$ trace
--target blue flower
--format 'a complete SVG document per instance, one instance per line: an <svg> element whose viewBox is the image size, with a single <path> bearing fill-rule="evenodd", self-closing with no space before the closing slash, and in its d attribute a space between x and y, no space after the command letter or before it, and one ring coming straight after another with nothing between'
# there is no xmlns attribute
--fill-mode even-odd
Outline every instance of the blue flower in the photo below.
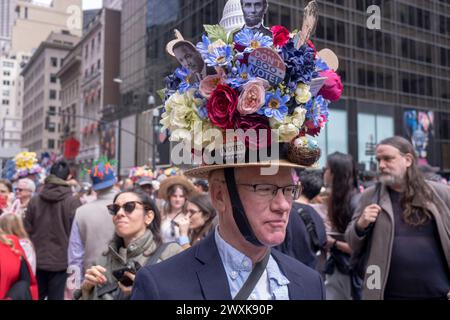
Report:
<svg viewBox="0 0 450 320"><path fill-rule="evenodd" d="M235 77L231 78L228 78L227 83L228 84L233 88L238 88L249 81L254 79L255 78L251 73L251 71L247 64L241 64L240 65L239 60L236 65L236 72L233 76Z"/></svg>
<svg viewBox="0 0 450 320"><path fill-rule="evenodd" d="M307 111L306 118L311 121L313 122L315 127L319 127L322 122L324 122L324 117L326 122L328 121L329 113L328 104L329 106L329 101L325 99L320 95L312 99L306 103L305 108Z"/></svg>
<svg viewBox="0 0 450 320"><path fill-rule="evenodd" d="M270 36L266 36L259 32L254 32L250 29L246 28L236 34L234 39L236 43L246 47L244 51L246 53L252 53L255 49L263 47L269 47L273 46L273 40Z"/></svg>
<svg viewBox="0 0 450 320"><path fill-rule="evenodd" d="M211 46L211 42L209 38L205 35L203 35L202 38L202 42L199 42L196 46L197 49L201 54L204 58L209 52L210 46Z"/></svg>
<svg viewBox="0 0 450 320"><path fill-rule="evenodd" d="M208 66L213 67L219 66L222 67L228 66L230 65L233 58L233 54L232 56L233 51L231 46L227 45L223 47L214 48L211 52L209 52L204 56L203 57L205 62Z"/></svg>
<svg viewBox="0 0 450 320"><path fill-rule="evenodd" d="M198 87L198 83L190 83L190 77L191 73L187 69L183 67L184 68L177 68L175 72L175 76L180 80L180 82L178 86L178 92L183 93L192 88Z"/></svg>
<svg viewBox="0 0 450 320"><path fill-rule="evenodd" d="M295 47L294 43L291 39L282 50L281 55L286 65L286 74L285 81L291 89L294 83L296 85L301 82L308 85L311 83L312 79L318 76L317 72L315 70L315 63L314 50L307 45L306 44L302 46L297 50Z"/></svg>
<svg viewBox="0 0 450 320"><path fill-rule="evenodd" d="M288 113L288 107L285 105L290 101L290 96L286 95L282 96L279 88L275 93L271 92L266 93L266 104L257 113L261 115L264 115L269 118L275 118L277 121L282 122Z"/></svg>
<svg viewBox="0 0 450 320"><path fill-rule="evenodd" d="M201 119L204 120L208 119L208 111L206 107L206 105L199 107L198 110L198 114Z"/></svg>
<svg viewBox="0 0 450 320"><path fill-rule="evenodd" d="M323 59L319 58L318 58L315 63L316 72L317 71L324 71L329 70L329 68L327 64Z"/></svg>

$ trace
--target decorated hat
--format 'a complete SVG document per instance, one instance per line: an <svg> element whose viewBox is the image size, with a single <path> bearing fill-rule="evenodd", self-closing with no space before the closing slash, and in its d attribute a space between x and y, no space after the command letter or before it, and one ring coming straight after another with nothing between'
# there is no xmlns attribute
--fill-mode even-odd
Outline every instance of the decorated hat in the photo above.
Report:
<svg viewBox="0 0 450 320"><path fill-rule="evenodd" d="M191 193L195 191L195 187L191 181L186 178L186 176L181 175L179 176L174 176L167 178L160 183L158 194L158 197L167 201L169 200L169 197L168 192L169 188L175 185L179 185L183 187L187 192L186 196L188 197Z"/></svg>
<svg viewBox="0 0 450 320"><path fill-rule="evenodd" d="M246 27L231 34L219 25L207 25L202 40L195 46L209 69L214 69L216 73L205 75L197 82L193 82L189 71L181 67L166 79L167 88L160 92L165 101L161 123L170 133L170 141L184 143L192 153L190 160L194 167L184 173L188 176L206 179L210 172L219 169L258 166L274 166L296 168L316 167L322 153L315 139L329 120L328 105L340 99L343 89L340 77L336 72L340 62L331 50L325 49L318 52L309 38L314 31L318 17L318 7L315 1L311 1L306 8L303 25L299 33L292 33L282 26L271 27L272 37ZM179 32L175 31L177 39L168 43L167 52L173 56L173 47L177 41L185 41ZM255 131L256 135L245 135ZM233 132L230 139L229 131Z"/></svg>
<svg viewBox="0 0 450 320"><path fill-rule="evenodd" d="M154 176L153 170L149 167L147 166L143 166L141 167L135 167L130 170L129 174L129 178L133 180L133 182L137 182L144 178L147 179L152 180Z"/></svg>
<svg viewBox="0 0 450 320"><path fill-rule="evenodd" d="M92 167L88 172L92 181L92 190L97 191L102 190L113 186L117 181L113 166L115 165L115 161L110 161L105 157L101 157L99 160L95 161Z"/></svg>

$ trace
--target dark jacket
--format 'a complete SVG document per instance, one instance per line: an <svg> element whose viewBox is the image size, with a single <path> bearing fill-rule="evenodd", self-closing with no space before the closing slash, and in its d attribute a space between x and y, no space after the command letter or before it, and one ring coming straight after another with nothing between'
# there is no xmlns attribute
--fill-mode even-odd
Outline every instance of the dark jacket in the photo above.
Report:
<svg viewBox="0 0 450 320"><path fill-rule="evenodd" d="M32 198L29 203L24 221L25 227L36 249L37 265L37 269L54 272L65 271L68 265L67 253L71 226L76 210L81 204L80 200L72 194L70 186L64 181L52 175L45 180L45 184L40 194Z"/></svg>
<svg viewBox="0 0 450 320"><path fill-rule="evenodd" d="M193 247L159 264L142 268L138 273L132 295L132 300L231 300L231 295L227 278L215 240L215 232L213 232L203 240ZM290 282L288 286L290 300L319 300L324 299L324 292L323 283L319 274L296 260L276 250L272 250L272 255L283 273Z"/></svg>
<svg viewBox="0 0 450 320"><path fill-rule="evenodd" d="M287 227L285 241L274 249L276 249L296 259L310 267L316 269L318 258L317 252L325 248L327 241L327 237L324 223L322 219L315 209L308 205L304 204L294 203L291 210ZM303 213L309 216L313 223L319 246L318 248L314 248L313 241L310 233L307 229L305 222L300 215L299 210L302 210Z"/></svg>

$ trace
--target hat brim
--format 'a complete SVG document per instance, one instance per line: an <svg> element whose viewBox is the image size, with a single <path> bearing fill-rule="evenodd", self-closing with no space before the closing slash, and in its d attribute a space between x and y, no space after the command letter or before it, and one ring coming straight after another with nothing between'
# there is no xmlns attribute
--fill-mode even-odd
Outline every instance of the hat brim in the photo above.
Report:
<svg viewBox="0 0 450 320"><path fill-rule="evenodd" d="M195 187L193 183L186 178L186 176L174 176L167 178L161 182L158 192L158 197L167 201L169 200L168 197L168 190L171 186L176 185L180 185L184 187L187 191L189 193L185 196L188 196L195 191Z"/></svg>
<svg viewBox="0 0 450 320"><path fill-rule="evenodd" d="M95 192L96 191L102 190L107 188L110 187L114 186L114 185L117 181L117 179L115 178L110 180L104 181L103 182L93 185L92 188Z"/></svg>
<svg viewBox="0 0 450 320"><path fill-rule="evenodd" d="M267 168L273 166L281 168L305 169L308 168L316 168L320 167L317 164L312 166L304 166L297 164L291 162L287 160L274 160L272 161L266 161L246 163L240 163L217 165L209 165L201 166L196 168L190 169L184 172L186 176L193 178L208 179L210 173L214 171L229 168L239 168L258 167Z"/></svg>

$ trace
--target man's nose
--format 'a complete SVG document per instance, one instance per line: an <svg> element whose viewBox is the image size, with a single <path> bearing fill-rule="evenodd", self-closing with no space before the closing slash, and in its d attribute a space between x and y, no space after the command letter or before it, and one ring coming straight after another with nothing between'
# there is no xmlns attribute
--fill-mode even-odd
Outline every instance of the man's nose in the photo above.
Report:
<svg viewBox="0 0 450 320"><path fill-rule="evenodd" d="M291 204L286 198L283 193L282 189L279 189L276 194L272 201L272 208L274 211L278 211L283 213L290 210Z"/></svg>

